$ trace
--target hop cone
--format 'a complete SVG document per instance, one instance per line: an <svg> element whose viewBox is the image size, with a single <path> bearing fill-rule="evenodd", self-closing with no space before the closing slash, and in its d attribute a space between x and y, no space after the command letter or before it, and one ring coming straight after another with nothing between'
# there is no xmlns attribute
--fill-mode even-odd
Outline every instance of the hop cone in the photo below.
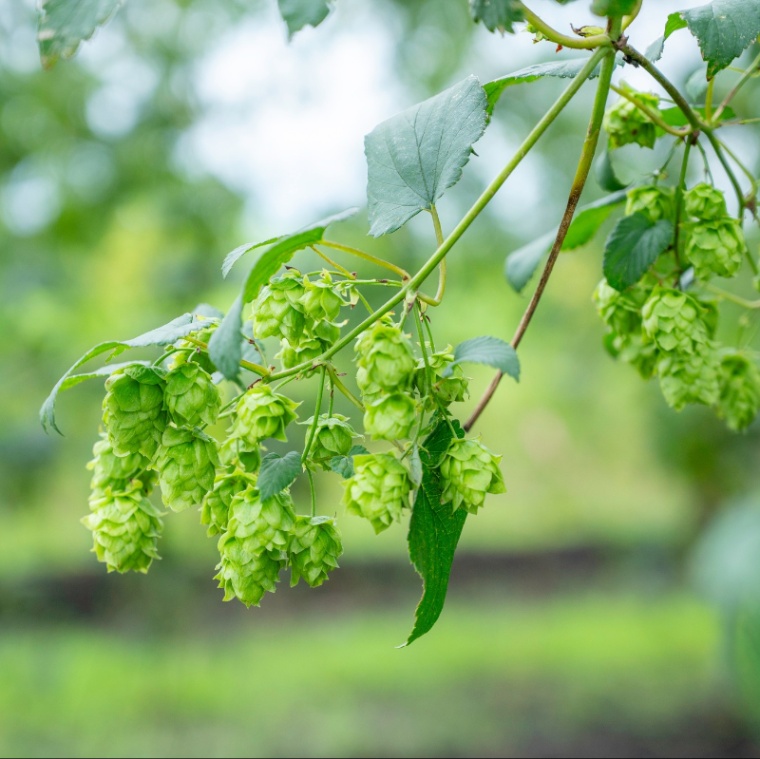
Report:
<svg viewBox="0 0 760 759"><path fill-rule="evenodd" d="M335 520L326 516L316 517L297 516L289 550L289 562L291 569L291 587L297 585L300 578L304 579L309 586L318 587L328 579L328 574L338 566L338 559L343 552L342 542Z"/></svg>
<svg viewBox="0 0 760 759"><path fill-rule="evenodd" d="M148 458L152 459L158 447L167 421L164 406L164 392L165 382L161 370L137 364L115 372L105 382L106 394L103 403L104 414L103 420L114 451L118 456L124 456L134 453L140 453Z"/></svg>
<svg viewBox="0 0 760 759"><path fill-rule="evenodd" d="M495 455L478 441L465 439L454 438L440 463L440 471L443 482L443 490L441 496L441 503L451 502L454 510L463 507L469 512L475 514L483 504L487 493L498 494L506 491L499 467L500 456Z"/></svg>
<svg viewBox="0 0 760 759"><path fill-rule="evenodd" d="M649 379L654 375L660 355L656 345L644 339L641 333L632 333L625 335L619 335L611 332L606 335L604 345L609 354L614 358L629 364L636 368L643 379Z"/></svg>
<svg viewBox="0 0 760 759"><path fill-rule="evenodd" d="M718 415L725 419L728 427L737 432L745 429L751 424L760 408L760 372L754 362L740 353L732 353L723 357L718 372L719 376L720 394L718 406Z"/></svg>
<svg viewBox="0 0 760 759"><path fill-rule="evenodd" d="M691 296L681 291L657 288L644 305L642 312L644 334L664 353L676 353L680 355L699 353L708 345L712 330L708 313L705 308Z"/></svg>
<svg viewBox="0 0 760 759"><path fill-rule="evenodd" d="M664 355L657 365L661 390L667 403L678 412L689 404L698 404L710 406L717 404L720 396L720 388L718 378L718 362L714 348L710 344L693 353Z"/></svg>
<svg viewBox="0 0 760 759"><path fill-rule="evenodd" d="M99 560L107 565L108 571L126 572L130 571L147 572L152 560L158 557L156 545L163 526L160 514L144 494L142 487L138 484L131 490L119 493L108 492L96 494L90 500L91 513L82 519L82 523L93 533L94 543L93 550Z"/></svg>
<svg viewBox="0 0 760 759"><path fill-rule="evenodd" d="M417 419L417 405L409 394L401 393L394 393L366 405L363 422L365 431L374 439L391 440L396 440L409 437Z"/></svg>
<svg viewBox="0 0 760 759"><path fill-rule="evenodd" d="M609 143L610 149L615 149L627 144L635 143L644 147L653 148L656 140L656 127L641 110L628 100L622 98L607 111L604 117L603 125L609 136ZM641 103L656 111L659 104L659 96L646 93L635 93L635 98Z"/></svg>
<svg viewBox="0 0 760 759"><path fill-rule="evenodd" d="M215 441L204 435L189 430L167 427L162 440L162 448L158 463L159 478L164 505L178 512L201 504L204 497L214 486L217 467L219 463Z"/></svg>
<svg viewBox="0 0 760 759"><path fill-rule="evenodd" d="M734 219L727 217L705 223L696 223L689 228L684 255L693 266L697 278L706 279L712 276L731 277L735 275L741 266L746 244L740 223Z"/></svg>
<svg viewBox="0 0 760 759"><path fill-rule="evenodd" d="M328 415L323 413L319 418L309 458L314 461L319 462L324 469L329 469L329 460L336 456L347 456L352 448L352 439L358 435L352 428L347 417L339 414ZM307 426L313 424L313 417L305 422Z"/></svg>
<svg viewBox="0 0 760 759"><path fill-rule="evenodd" d="M395 521L399 521L404 507L408 505L412 485L405 467L391 454L366 454L354 456L354 476L344 481L344 492L343 503L348 512L368 519L377 534L386 529Z"/></svg>
<svg viewBox="0 0 760 759"><path fill-rule="evenodd" d="M706 183L700 183L688 190L684 196L686 214L702 221L719 220L727 215L726 202L722 191Z"/></svg>
<svg viewBox="0 0 760 759"><path fill-rule="evenodd" d="M325 321L332 322L338 319L341 307L345 305L343 298L336 292L335 287L329 274L325 273L314 284L307 279L305 283L305 290L301 298L301 304L307 317L315 322Z"/></svg>
<svg viewBox="0 0 760 759"><path fill-rule="evenodd" d="M274 336L287 339L291 344L297 344L304 332L306 321L301 300L305 291L301 276L297 271L292 270L279 277L274 278L261 291L253 304L253 321L254 335L259 338Z"/></svg>
<svg viewBox="0 0 760 759"><path fill-rule="evenodd" d="M656 222L662 219L673 220L675 216L674 188L653 185L635 187L627 193L626 215L631 215L638 212L643 214L652 222Z"/></svg>
<svg viewBox="0 0 760 759"><path fill-rule="evenodd" d="M219 452L221 462L226 466L240 469L250 474L255 474L259 471L261 464L261 453L262 447L255 440L253 444L248 443L243 439L231 437L226 440L222 445Z"/></svg>
<svg viewBox="0 0 760 759"><path fill-rule="evenodd" d="M242 440L244 444L252 448L257 447L258 443L268 437L283 441L287 440L285 429L297 416L295 412L298 404L283 395L275 393L269 385L260 383L251 388L241 396L236 406L236 418L229 436Z"/></svg>
<svg viewBox="0 0 760 759"><path fill-rule="evenodd" d="M101 435L101 439L96 442L93 448L94 459L86 466L93 472L91 483L91 488L95 494L99 496L104 495L106 491L117 492L123 492L130 489L132 481L139 480L146 495L151 488L156 474L146 470L151 461L139 453L135 453L124 456L115 456L111 443L105 435Z"/></svg>
<svg viewBox="0 0 760 759"><path fill-rule="evenodd" d="M398 328L385 322L380 321L360 335L356 344L357 382L365 397L371 396L373 400L380 393L404 392L411 389L416 367L416 363L409 340Z"/></svg>
<svg viewBox="0 0 760 759"><path fill-rule="evenodd" d="M598 312L603 321L615 334L620 336L640 333L642 325L641 309L647 298L647 290L639 286L635 286L624 291L620 292L610 286L606 280L602 280L597 287L594 296Z"/></svg>
<svg viewBox="0 0 760 759"><path fill-rule="evenodd" d="M215 479L213 489L208 492L202 501L201 523L208 526L207 533L209 537L225 532L228 526L229 514L233 498L240 493L250 487L255 487L256 478L238 469L233 471L217 475Z"/></svg>
<svg viewBox="0 0 760 759"><path fill-rule="evenodd" d="M451 345L444 350L432 353L428 358L429 370L426 367L424 357L418 361L414 382L415 387L423 397L427 395L428 381L428 371L432 372L432 391L441 403L448 405L454 402L463 402L468 396L468 379L460 365L451 366L454 359L454 354Z"/></svg>
<svg viewBox="0 0 760 759"><path fill-rule="evenodd" d="M219 571L215 577L219 582L219 587L224 589L224 601L237 597L245 606L259 605L264 593L275 591L280 572L286 564L285 555L282 550L268 550L261 545L261 503L252 489L234 496L227 530L219 540L218 544L221 560L217 567ZM291 530L295 519L283 509L279 513L284 516L279 525L284 527L289 521ZM268 502L280 503L270 498ZM272 529L271 523L264 521Z"/></svg>
<svg viewBox="0 0 760 759"><path fill-rule="evenodd" d="M232 518L236 517L235 534L238 539L246 539L248 548L257 552L262 550L271 551L287 551L290 541L290 536L294 526L295 516L292 501L289 495L281 493L262 501L256 488L250 488L233 496L230 508L230 520L227 531L232 530Z"/></svg>
<svg viewBox="0 0 760 759"><path fill-rule="evenodd" d="M282 340L282 347L279 353L274 358L280 358L283 368L288 369L308 361L313 361L319 357L330 345L317 338L308 338L300 342L297 346L293 346L286 340Z"/></svg>
<svg viewBox="0 0 760 759"><path fill-rule="evenodd" d="M197 363L184 363L169 372L166 378L165 399L166 408L171 419L177 426L191 428L198 426L212 424L216 421L221 405L221 401L218 389L213 383L210 375Z"/></svg>

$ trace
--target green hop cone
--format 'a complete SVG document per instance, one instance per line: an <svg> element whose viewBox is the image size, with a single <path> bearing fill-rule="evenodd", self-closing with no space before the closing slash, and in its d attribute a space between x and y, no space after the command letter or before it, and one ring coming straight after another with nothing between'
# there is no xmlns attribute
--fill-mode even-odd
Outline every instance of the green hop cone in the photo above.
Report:
<svg viewBox="0 0 760 759"><path fill-rule="evenodd" d="M689 189L684 196L684 202L686 214L701 221L717 220L727 216L727 208L723 192L709 184L701 183Z"/></svg>
<svg viewBox="0 0 760 759"><path fill-rule="evenodd" d="M347 456L352 448L353 438L359 436L351 426L347 417L339 414L322 414L319 418L309 456L311 460L318 462L326 470L330 470L329 461L336 456ZM308 427L313 424L314 416L304 423Z"/></svg>
<svg viewBox="0 0 760 759"><path fill-rule="evenodd" d="M94 495L90 501L91 513L82 519L82 523L93 533L94 544L93 549L99 561L105 563L109 572L114 571L120 572L135 571L145 573L154 559L158 559L157 542L163 526L160 514L146 496L138 482L131 490L119 493L107 492Z"/></svg>
<svg viewBox="0 0 760 759"><path fill-rule="evenodd" d="M325 271L317 282L305 281L305 289L300 301L306 316L314 322L334 322L338 319L341 309L346 303L337 291L330 275Z"/></svg>
<svg viewBox="0 0 760 759"><path fill-rule="evenodd" d="M374 397L381 392L390 393L407 391L411 389L416 368L416 362L409 339L399 328L384 321L378 321L372 327L361 334L356 343L357 382L365 398Z"/></svg>
<svg viewBox="0 0 760 759"><path fill-rule="evenodd" d="M460 365L456 364L452 366L454 355L452 346L448 346L444 350L431 353L428 358L429 370L426 366L424 358L418 359L414 382L415 388L423 398L427 396L428 380L428 372L432 373L432 391L442 405L448 405L454 402L463 402L468 396L469 381ZM435 399L430 399L430 407L435 408Z"/></svg>
<svg viewBox="0 0 760 759"><path fill-rule="evenodd" d="M363 423L365 431L374 439L385 440L397 440L409 437L414 426L418 419L418 406L410 395L403 393L393 393L366 405Z"/></svg>
<svg viewBox="0 0 760 759"><path fill-rule="evenodd" d="M364 454L354 456L354 475L343 482L345 488L343 502L348 512L369 520L376 533L380 533L396 521L400 520L403 508L409 505L412 484L406 469L393 455L387 454Z"/></svg>
<svg viewBox="0 0 760 759"><path fill-rule="evenodd" d="M188 430L171 427L166 427L162 441L162 448L158 462L159 479L164 504L174 511L179 512L202 503L204 496L213 488L216 475L216 469L219 464L216 443L206 435Z"/></svg>
<svg viewBox="0 0 760 759"><path fill-rule="evenodd" d="M115 453L119 456L140 453L151 460L155 454L167 422L164 406L164 372L156 368L135 364L115 372L105 381L106 393L103 403L103 421Z"/></svg>
<svg viewBox="0 0 760 759"><path fill-rule="evenodd" d="M604 278L599 284L594 293L594 300L599 314L602 320L615 334L620 336L640 333L642 326L641 310L647 298L648 293L646 289L638 286L633 287L621 292L611 287Z"/></svg>
<svg viewBox="0 0 760 759"><path fill-rule="evenodd" d="M711 315L707 307L688 294L680 291L662 288L656 288L644 305L642 312L642 323L644 335L664 353L675 353L679 355L685 355L702 352L707 346L714 330L711 321Z"/></svg>
<svg viewBox="0 0 760 759"><path fill-rule="evenodd" d="M281 276L272 278L267 286L263 287L252 306L254 335L259 339L273 336L286 339L296 345L304 333L306 321L301 301L305 292L301 274L295 270L290 270Z"/></svg>
<svg viewBox="0 0 760 759"><path fill-rule="evenodd" d="M440 462L440 472L443 482L443 489L441 495L441 503L451 502L454 510L462 507L474 515L483 504L488 493L495 494L507 492L499 467L500 457L491 452L477 440L454 438Z"/></svg>
<svg viewBox="0 0 760 759"><path fill-rule="evenodd" d="M262 448L256 440L252 445L248 443L244 440L239 438L229 437L222 445L219 450L219 455L221 463L225 466L234 468L238 468L249 474L255 474L259 471L261 464L261 454Z"/></svg>
<svg viewBox="0 0 760 759"><path fill-rule="evenodd" d="M146 470L150 463L149 459L139 453L128 454L127 456L117 456L114 452L111 444L106 435L101 434L101 438L96 442L93 448L94 459L86 465L93 473L90 485L95 496L105 495L106 491L115 492L123 492L130 489L133 482L139 480L145 493L150 492L156 473Z"/></svg>
<svg viewBox="0 0 760 759"><path fill-rule="evenodd" d="M234 516L237 520L235 532L238 539L245 539L249 541L248 546L251 550L282 551L287 551L290 541L290 536L294 526L295 515L292 501L289 495L284 492L262 501L256 488L249 488L234 496L230 508L230 521Z"/></svg>
<svg viewBox="0 0 760 759"><path fill-rule="evenodd" d="M755 418L760 408L760 372L754 362L742 353L734 352L723 357L718 370L720 391L720 395L717 409L719 416L725 420L728 427L735 431L741 431L747 428Z"/></svg>
<svg viewBox="0 0 760 759"><path fill-rule="evenodd" d="M255 487L256 478L243 471L238 469L220 474L215 478L213 489L209 491L203 499L201 513L201 523L208 526L207 534L210 538L226 531L228 526L229 514L233 498L240 493L250 487Z"/></svg>
<svg viewBox="0 0 760 759"><path fill-rule="evenodd" d="M297 515L289 549L289 563L291 570L291 587L296 586L302 577L310 587L318 587L328 579L328 574L338 566L338 558L344 553L341 537L334 519L326 516L310 517Z"/></svg>
<svg viewBox="0 0 760 759"><path fill-rule="evenodd" d="M616 359L632 365L639 373L643 379L650 379L655 373L660 354L656 346L652 342L646 341L641 333L630 333L622 336L611 332L605 336L604 347L611 356Z"/></svg>
<svg viewBox="0 0 760 759"><path fill-rule="evenodd" d="M666 401L674 410L679 411L689 404L697 404L713 406L719 402L720 390L718 375L718 360L713 345L708 345L696 352L680 354L665 354L658 363L657 368L661 390Z"/></svg>
<svg viewBox="0 0 760 759"><path fill-rule="evenodd" d="M656 128L653 122L633 103L626 99L621 98L605 113L603 125L609 136L609 149L615 149L627 144L635 143L648 148L653 148L657 137ZM637 101L658 113L659 97L655 94L632 92Z"/></svg>
<svg viewBox="0 0 760 759"><path fill-rule="evenodd" d="M217 419L221 404L221 400L218 388L214 385L210 375L198 364L190 362L182 364L171 371L166 375L165 402L166 408L171 419L177 426L191 428L198 426L213 424Z"/></svg>
<svg viewBox="0 0 760 759"><path fill-rule="evenodd" d="M224 600L238 599L247 606L259 605L265 592L275 592L280 572L286 564L285 553L281 550L268 550L261 545L260 536L261 503L254 491L249 490L234 497L228 522L228 530L219 538L218 547L221 561L217 566L219 572L215 577L219 582L219 587L224 589Z"/></svg>
<svg viewBox="0 0 760 759"><path fill-rule="evenodd" d="M260 441L269 438L286 441L285 428L298 417L295 411L299 404L280 394L274 392L268 384L259 383L248 389L240 398L235 408L235 420L230 433L231 438L240 439L247 449L255 448Z"/></svg>
<svg viewBox="0 0 760 759"><path fill-rule="evenodd" d="M689 263L693 265L695 276L700 279L707 279L713 276L733 277L740 269L746 248L746 244L741 225L737 220L726 217L721 219L688 225L688 234L685 247L685 255Z"/></svg>
<svg viewBox="0 0 760 759"><path fill-rule="evenodd" d="M280 352L274 357L280 359L284 369L289 369L302 363L309 361L313 361L323 354L329 345L317 338L307 338L294 347L286 340L282 340Z"/></svg>
<svg viewBox="0 0 760 759"><path fill-rule="evenodd" d="M674 189L670 187L664 187L657 185L648 185L634 188L628 191L625 213L629 215L636 213L641 213L653 223L663 219L672 221L675 217L675 210Z"/></svg>
<svg viewBox="0 0 760 759"><path fill-rule="evenodd" d="M180 338L173 346L179 350L172 355L169 366L170 372L184 364L190 362L198 364L210 375L216 371L216 368L209 357L207 351L200 349L195 342L191 342L185 338ZM192 337L194 340L208 345L213 334L219 325L210 323L208 327L189 334L188 338Z"/></svg>

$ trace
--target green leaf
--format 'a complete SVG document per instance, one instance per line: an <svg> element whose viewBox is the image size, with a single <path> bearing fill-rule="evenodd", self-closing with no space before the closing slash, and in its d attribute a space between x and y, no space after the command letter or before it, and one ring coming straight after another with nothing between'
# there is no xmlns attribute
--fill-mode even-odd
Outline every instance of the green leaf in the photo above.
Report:
<svg viewBox="0 0 760 759"><path fill-rule="evenodd" d="M755 0L714 0L706 5L683 11L681 14L690 31L697 39L703 58L708 64L707 78L712 78L721 70L725 68L747 48L760 34L760 4Z"/></svg>
<svg viewBox="0 0 760 759"><path fill-rule="evenodd" d="M621 16L630 14L636 5L637 0L594 0L592 4L591 11L600 16Z"/></svg>
<svg viewBox="0 0 760 759"><path fill-rule="evenodd" d="M266 500L281 492L293 483L303 470L300 454L295 451L290 451L283 456L273 453L266 454L262 459L257 481L257 486L262 500Z"/></svg>
<svg viewBox="0 0 760 759"><path fill-rule="evenodd" d="M523 20L523 15L520 3L515 0L470 0L470 12L473 19L476 23L482 21L484 25L489 31L514 32L513 24Z"/></svg>
<svg viewBox="0 0 760 759"><path fill-rule="evenodd" d="M243 304L242 299L239 295L233 303L217 329L213 333L209 342L208 349L209 357L214 365L227 380L236 380L239 375L243 349L242 345L244 340L242 333L242 314Z"/></svg>
<svg viewBox="0 0 760 759"><path fill-rule="evenodd" d="M326 18L330 11L330 7L327 0L277 0L281 16L287 25L290 40L296 32L307 26L316 27Z"/></svg>
<svg viewBox="0 0 760 759"><path fill-rule="evenodd" d="M222 265L222 273L225 278L236 262L245 254L258 248L275 244L274 248L280 246L284 249L291 245L298 245L292 250L292 254L298 250L321 241L328 226L333 223L345 220L356 214L358 208L351 208L304 227L291 234L277 236L260 242L243 244L227 254ZM267 251L262 256L276 255Z"/></svg>
<svg viewBox="0 0 760 759"><path fill-rule="evenodd" d="M700 67L691 74L687 80L684 89L691 103L703 103L705 98L708 82L706 71L704 68Z"/></svg>
<svg viewBox="0 0 760 759"><path fill-rule="evenodd" d="M450 574L455 552L467 515L464 509L453 510L450 504L441 505L440 498L442 487L438 467L441 457L448 447L453 435L448 422L442 419L421 445L422 481L413 507L408 536L409 556L416 570L423 580L423 595L416 609L414 626L404 646L408 645L431 629L441 614L445 601Z"/></svg>
<svg viewBox="0 0 760 759"><path fill-rule="evenodd" d="M661 115L663 119L668 125L676 127L682 127L688 125L689 123L682 110L676 106L662 110ZM729 120L737 117L735 112L730 106L725 108L721 114L719 121ZM700 117L705 118L705 109L702 107L693 109ZM660 127L657 127L657 132L659 136L666 134Z"/></svg>
<svg viewBox="0 0 760 759"><path fill-rule="evenodd" d="M618 178L615 172L611 159L610 150L601 152L595 164L595 172L597 181L601 188L609 192L614 192L624 189L627 185Z"/></svg>
<svg viewBox="0 0 760 759"><path fill-rule="evenodd" d="M444 191L458 181L472 152L472 145L483 135L487 120L485 94L476 77L471 76L456 85L378 125L365 139L365 150L368 166L368 190L370 234L378 236L395 231L422 210L431 208Z"/></svg>
<svg viewBox="0 0 760 759"><path fill-rule="evenodd" d="M61 58L66 59L73 56L81 42L90 38L98 27L107 22L122 5L124 0L42 0L40 5L37 36L42 64L49 69Z"/></svg>
<svg viewBox="0 0 760 759"><path fill-rule="evenodd" d="M368 449L360 445L354 445L350 450L348 455L344 456L336 456L331 459L329 463L331 470L335 472L345 479L352 477L354 473L354 462L353 457L356 455L364 455L369 453Z"/></svg>
<svg viewBox="0 0 760 759"><path fill-rule="evenodd" d="M626 201L626 191L619 191L585 206L577 212L563 243L562 250L570 250L590 241L600 226L617 207ZM510 254L505 261L505 275L510 285L518 292L522 290L534 274L542 259L550 250L557 233L552 231L536 239Z"/></svg>
<svg viewBox="0 0 760 759"><path fill-rule="evenodd" d="M450 374L453 366L460 363L475 363L493 367L519 381L520 373L520 366L519 359L515 350L509 343L496 337L482 336L464 341L457 346L454 353L454 360L447 368L444 374Z"/></svg>
<svg viewBox="0 0 760 759"><path fill-rule="evenodd" d="M651 43L646 49L644 54L647 59L653 63L657 62L662 57L664 50L665 36L660 36Z"/></svg>
<svg viewBox="0 0 760 759"><path fill-rule="evenodd" d="M664 32L664 39L668 39L674 32L687 27L687 23L680 12L674 12L668 15Z"/></svg>
<svg viewBox="0 0 760 759"><path fill-rule="evenodd" d="M96 345L76 361L58 381L41 407L40 418L43 427L47 433L52 429L62 434L55 422L55 404L59 392L80 383L68 381L79 367L96 357L105 353L110 353L105 360L109 361L127 349L157 346L166 346L187 335L208 326L210 322L193 314L187 313L158 328L126 341L109 341ZM101 376L96 373L81 375L85 380L91 376ZM111 367L105 374L109 373L115 369Z"/></svg>
<svg viewBox="0 0 760 759"><path fill-rule="evenodd" d="M642 213L635 213L620 220L608 239L605 247L603 268L605 277L611 286L621 292L638 281L661 253L673 243L674 227L670 221L662 219L654 223Z"/></svg>

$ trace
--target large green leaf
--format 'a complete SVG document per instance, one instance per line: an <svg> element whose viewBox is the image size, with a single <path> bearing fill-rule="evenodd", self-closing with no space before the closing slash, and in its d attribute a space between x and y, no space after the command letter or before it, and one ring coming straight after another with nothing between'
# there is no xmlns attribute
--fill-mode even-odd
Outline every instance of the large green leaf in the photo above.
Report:
<svg viewBox="0 0 760 759"><path fill-rule="evenodd" d="M595 175L598 183L603 190L610 192L615 192L624 189L627 185L617 175L612 160L611 154L609 150L602 151L595 162Z"/></svg>
<svg viewBox="0 0 760 759"><path fill-rule="evenodd" d="M613 288L621 291L636 283L654 262L673 242L674 228L672 222L662 219L654 223L642 213L635 213L620 220L608 238L605 249L603 268L606 279Z"/></svg>
<svg viewBox="0 0 760 759"><path fill-rule="evenodd" d="M464 509L453 510L450 503L440 504L442 486L438 466L453 437L452 429L445 420L441 420L422 444L420 451L422 466L422 482L416 497L409 526L408 541L410 559L423 581L423 595L416 609L413 629L404 645L408 645L431 629L441 614L445 601L451 569L456 549L467 515Z"/></svg>
<svg viewBox="0 0 760 759"><path fill-rule="evenodd" d="M243 354L242 315L243 304L242 297L238 296L211 337L208 347L209 357L217 369L228 380L236 380L240 373L240 362Z"/></svg>
<svg viewBox="0 0 760 759"><path fill-rule="evenodd" d="M290 451L283 456L273 453L266 454L262 459L257 481L257 485L262 501L270 498L290 486L303 470L300 454L294 451Z"/></svg>
<svg viewBox="0 0 760 759"><path fill-rule="evenodd" d="M61 58L69 58L74 55L80 43L90 38L98 27L108 21L125 0L42 0L40 5L37 37L42 63L45 68L50 68Z"/></svg>
<svg viewBox="0 0 760 759"><path fill-rule="evenodd" d="M470 10L472 18L476 22L481 21L490 32L498 31L514 32L513 24L523 20L521 3L516 0L470 0Z"/></svg>
<svg viewBox="0 0 760 759"><path fill-rule="evenodd" d="M330 7L327 0L278 0L279 11L287 26L290 39L298 31L307 26L316 27L326 18L330 11Z"/></svg>
<svg viewBox="0 0 760 759"><path fill-rule="evenodd" d="M456 347L453 361L444 374L450 374L453 366L460 363L475 363L490 366L519 381L520 375L520 365L518 356L512 345L496 337L482 336L464 341Z"/></svg>
<svg viewBox="0 0 760 759"><path fill-rule="evenodd" d="M580 209L576 214L563 243L562 250L570 250L585 244L591 240L599 228L614 210L618 206L625 202L626 192L620 191L611 194ZM542 259L550 250L557 233L553 231L538 238L510 254L505 261L505 275L510 285L520 293L535 272Z"/></svg>
<svg viewBox="0 0 760 759"><path fill-rule="evenodd" d="M760 2L756 0L714 0L706 5L682 11L681 16L692 34L697 38L703 59L709 64L707 74L710 79L721 70L727 67L736 58L760 35ZM682 28L675 21L671 23L674 28Z"/></svg>
<svg viewBox="0 0 760 759"><path fill-rule="evenodd" d="M378 125L365 139L365 150L368 166L368 190L370 234L378 236L395 231L420 211L431 208L444 191L458 181L472 152L472 146L483 134L487 123L486 96L476 77L471 76L456 85Z"/></svg>
<svg viewBox="0 0 760 759"><path fill-rule="evenodd" d="M187 313L158 328L126 341L109 341L96 345L76 361L55 385L40 409L40 418L43 428L49 432L51 428L62 434L55 422L55 403L60 392L71 387L88 378L112 373L116 367L107 367L100 372L92 372L74 376L73 373L80 367L97 356L108 353L107 361L131 348L136 348L168 345L189 334L200 330L209 325L209 321L194 314Z"/></svg>

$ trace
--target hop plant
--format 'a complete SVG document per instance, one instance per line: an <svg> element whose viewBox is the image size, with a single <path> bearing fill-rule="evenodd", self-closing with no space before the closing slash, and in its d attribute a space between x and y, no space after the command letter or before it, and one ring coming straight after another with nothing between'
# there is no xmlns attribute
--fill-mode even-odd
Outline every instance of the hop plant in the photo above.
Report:
<svg viewBox="0 0 760 759"><path fill-rule="evenodd" d="M158 462L158 469L163 501L166 506L177 512L200 505L204 497L214 486L216 471L219 462L215 441L201 433L169 426L165 430L162 441L162 447Z"/></svg>
<svg viewBox="0 0 760 759"><path fill-rule="evenodd" d="M146 573L153 560L159 558L157 551L157 542L163 526L160 514L146 496L140 483L136 482L129 490L117 493L109 491L96 493L90 500L91 513L82 519L82 523L93 533L94 544L93 549L99 561L105 563L108 571L126 572L131 571Z"/></svg>
<svg viewBox="0 0 760 759"><path fill-rule="evenodd" d="M720 417L725 419L728 427L736 432L746 429L755 418L760 408L760 372L754 362L742 353L733 352L722 357L718 371L719 381L719 392L718 413Z"/></svg>
<svg viewBox="0 0 760 759"><path fill-rule="evenodd" d="M168 373L164 397L166 408L171 419L177 426L190 428L203 425L209 425L215 422L219 413L221 402L219 391L206 370L196 363L188 362L178 366Z"/></svg>
<svg viewBox="0 0 760 759"><path fill-rule="evenodd" d="M235 408L235 420L230 433L230 438L240 440L248 447L255 448L263 440L269 438L286 441L285 428L297 418L296 409L299 405L283 395L274 392L269 385L260 383L247 390L240 398Z"/></svg>
<svg viewBox="0 0 760 759"><path fill-rule="evenodd" d="M223 589L225 602L236 597L247 606L259 605L265 592L275 592L280 572L286 564L286 555L281 549L269 550L261 545L262 522L261 501L253 491L248 490L233 497L227 530L218 541L220 563L216 566L219 571L215 577ZM292 531L293 517L282 509L274 512L284 518L273 525L264 519L269 529L277 530L289 523Z"/></svg>
<svg viewBox="0 0 760 759"><path fill-rule="evenodd" d="M385 321L378 321L375 325L361 334L356 342L357 384L369 403L379 395L411 390L416 368L416 362L409 339L399 328Z"/></svg>
<svg viewBox="0 0 760 759"><path fill-rule="evenodd" d="M689 189L684 195L684 203L686 214L701 221L708 221L717 220L727 216L727 209L724 195L722 191L706 183L700 183Z"/></svg>
<svg viewBox="0 0 760 759"><path fill-rule="evenodd" d="M326 516L313 517L297 516L290 543L288 559L291 570L291 587L296 586L302 577L310 587L318 587L328 579L328 574L338 566L338 559L343 553L342 540L334 519Z"/></svg>
<svg viewBox="0 0 760 759"><path fill-rule="evenodd" d="M653 148L657 137L655 125L649 119L635 104L626 99L622 98L605 113L603 125L609 136L610 149L615 149L627 144L634 143L649 148ZM658 114L659 97L652 93L632 93L636 100Z"/></svg>
<svg viewBox="0 0 760 759"><path fill-rule="evenodd" d="M689 404L698 404L712 406L718 403L720 392L718 377L717 357L713 346L709 344L692 353L668 354L661 358L657 367L659 376L660 388L666 401L674 410L679 411Z"/></svg>
<svg viewBox="0 0 760 759"><path fill-rule="evenodd" d="M366 405L363 422L365 431L374 439L389 440L396 440L409 437L412 429L418 417L418 410L417 405L411 396L405 393L393 393Z"/></svg>
<svg viewBox="0 0 760 759"><path fill-rule="evenodd" d="M637 213L641 213L654 223L662 219L671 220L675 219L675 211L674 188L655 185L647 185L634 188L628 191L625 214L630 215Z"/></svg>
<svg viewBox="0 0 760 759"><path fill-rule="evenodd" d="M156 473L146 470L151 461L138 452L124 456L117 456L113 451L112 445L106 435L102 434L100 438L93 447L94 458L88 463L87 468L92 470L91 488L94 493L102 496L106 491L119 492L129 490L132 482L139 479L145 494L150 491Z"/></svg>
<svg viewBox="0 0 760 759"><path fill-rule="evenodd" d="M354 475L344 481L344 493L343 502L347 512L364 518L370 521L377 534L386 529L395 521L399 521L404 507L408 506L412 485L405 467L391 454L361 454L354 457Z"/></svg>
<svg viewBox="0 0 760 759"><path fill-rule="evenodd" d="M477 440L453 438L440 463L440 471L443 482L443 489L441 495L441 503L451 502L454 510L461 507L475 515L483 504L488 493L495 494L506 492L499 466L501 458L490 451Z"/></svg>
<svg viewBox="0 0 760 759"><path fill-rule="evenodd" d="M306 316L314 322L335 322L340 314L340 310L346 303L336 290L331 276L325 271L318 280L314 282L305 279L305 289L300 301Z"/></svg>
<svg viewBox="0 0 760 759"><path fill-rule="evenodd" d="M684 355L701 352L707 345L714 330L709 319L709 313L705 307L689 294L676 290L657 288L643 306L642 314L644 335L655 344L659 350L665 353L673 353Z"/></svg>
<svg viewBox="0 0 760 759"><path fill-rule="evenodd" d="M351 426L347 417L340 414L323 414L319 418L309 457L320 464L325 470L329 469L329 461L336 456L347 456L352 448L353 438L358 436L356 432ZM310 425L315 421L313 416L303 424Z"/></svg>
<svg viewBox="0 0 760 759"><path fill-rule="evenodd" d="M138 364L134 364L112 374L105 382L106 393L103 403L103 420L114 452L121 457L138 452L151 460L154 456L160 443L167 421L164 406L164 393L165 383L163 370Z"/></svg>
<svg viewBox="0 0 760 759"><path fill-rule="evenodd" d="M213 489L209 491L203 499L201 513L201 523L208 526L207 534L210 538L226 531L228 526L229 514L233 498L246 489L256 485L256 478L239 469L233 469L216 475Z"/></svg>
<svg viewBox="0 0 760 759"><path fill-rule="evenodd" d="M301 275L297 270L290 270L281 276L272 278L267 286L262 288L252 307L254 335L259 338L274 336L286 339L292 344L297 344L304 333L306 322L302 300L305 290Z"/></svg>
<svg viewBox="0 0 760 759"><path fill-rule="evenodd" d="M737 273L741 266L743 256L746 250L746 244L740 223L736 219L726 218L690 225L685 248L685 257L693 265L696 278L707 279L712 276L731 277Z"/></svg>

